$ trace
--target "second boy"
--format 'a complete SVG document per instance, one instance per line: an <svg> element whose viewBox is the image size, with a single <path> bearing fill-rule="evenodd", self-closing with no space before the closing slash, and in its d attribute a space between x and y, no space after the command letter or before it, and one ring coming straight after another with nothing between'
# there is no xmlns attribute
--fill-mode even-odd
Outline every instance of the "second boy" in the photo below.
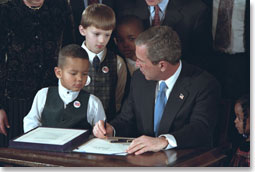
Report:
<svg viewBox="0 0 255 172"><path fill-rule="evenodd" d="M109 41L116 22L115 15L111 8L103 4L94 4L88 6L82 15L81 24L79 27L80 34L85 37L85 41L83 42L82 47L87 51L91 65L89 72L90 79L88 81L84 89L90 93L95 94L102 101L106 114L107 118L109 121L114 118L116 114L120 109L123 96L125 88L127 72L126 66L122 58L116 55L112 52L106 49L106 46Z"/></svg>

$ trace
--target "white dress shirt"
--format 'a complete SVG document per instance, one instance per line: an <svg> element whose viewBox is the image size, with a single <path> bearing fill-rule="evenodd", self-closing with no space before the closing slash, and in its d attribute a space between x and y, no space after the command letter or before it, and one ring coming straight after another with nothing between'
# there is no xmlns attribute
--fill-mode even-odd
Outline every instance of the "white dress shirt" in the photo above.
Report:
<svg viewBox="0 0 255 172"><path fill-rule="evenodd" d="M84 7L86 8L88 5L88 0L84 0ZM102 4L102 1L104 0L99 0L99 3Z"/></svg>
<svg viewBox="0 0 255 172"><path fill-rule="evenodd" d="M117 74L118 78L117 83L115 95L116 109L116 111L119 111L121 106L122 99L124 94L127 77L127 71L126 66L124 61L121 57L117 55ZM99 52L101 53L96 54L92 52L85 46L85 42L84 41L81 47L85 49L87 52L89 56L90 65L91 64L93 64L93 58L97 55L101 62L103 61L106 55L107 51L106 47L103 51ZM90 79L88 79L88 81L85 86L89 84L90 83L88 83Z"/></svg>
<svg viewBox="0 0 255 172"><path fill-rule="evenodd" d="M168 99L170 94L180 74L182 67L182 63L180 59L180 64L177 70L176 71L171 77L164 81L166 83L167 87L166 92L166 97L168 101ZM177 147L177 144L175 139L173 135L169 134L163 134L158 137L160 137L164 136L167 140L169 144L168 145L165 149L169 149ZM159 87L160 83L164 80L159 80L157 84L155 93L155 97L157 97L157 93L159 92ZM156 99L155 100L156 102Z"/></svg>
<svg viewBox="0 0 255 172"><path fill-rule="evenodd" d="M232 54L245 52L244 43L244 27L245 11L246 1L244 0L234 0L233 3L233 9L231 25L231 36L230 43L229 47L225 50L225 54L226 53ZM215 38L217 24L218 18L218 11L220 0L214 0L213 3L213 13L212 30L213 38Z"/></svg>
<svg viewBox="0 0 255 172"><path fill-rule="evenodd" d="M25 132L26 132L30 130L39 126L42 126L41 115L43 111L46 101L47 96L48 88L44 88L40 90L39 90L36 95L33 102L32 107L29 113L25 116L23 120L24 126L23 125L24 131ZM103 106L100 100L95 96L91 94L88 101L87 112L87 118L89 124L90 122L91 126L93 126L100 120L104 120L106 117L105 112L103 108ZM58 93L64 104L64 108L66 108L66 105L76 99L79 93L79 91L73 91L69 90L62 86L62 85L59 79L58 89Z"/></svg>
<svg viewBox="0 0 255 172"><path fill-rule="evenodd" d="M169 0L162 0L158 5L160 10L159 11L160 23L162 23L162 21L163 21L165 17L165 13ZM150 23L151 25L154 18L155 14L155 10L154 6L148 6L150 13Z"/></svg>

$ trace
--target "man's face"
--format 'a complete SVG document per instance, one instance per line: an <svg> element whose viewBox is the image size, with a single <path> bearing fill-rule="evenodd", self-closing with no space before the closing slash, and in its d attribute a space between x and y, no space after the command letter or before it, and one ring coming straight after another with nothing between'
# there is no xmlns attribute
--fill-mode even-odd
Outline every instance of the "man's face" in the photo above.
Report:
<svg viewBox="0 0 255 172"><path fill-rule="evenodd" d="M148 59L147 54L147 49L146 45L139 45L141 46L136 46L136 54L137 58L136 62L136 66L140 68L140 70L144 75L147 80L158 80L160 73L161 73L160 68L158 64L152 64L152 62Z"/></svg>
<svg viewBox="0 0 255 172"><path fill-rule="evenodd" d="M145 0L147 4L147 5L152 6L154 6L160 3L162 0Z"/></svg>
<svg viewBox="0 0 255 172"><path fill-rule="evenodd" d="M105 30L99 29L93 26L90 26L86 28L83 28L81 25L80 27L80 32L82 35L86 37L86 39L85 43L87 48L91 51L96 54L100 53L105 48L107 44L110 39L112 32L112 30Z"/></svg>

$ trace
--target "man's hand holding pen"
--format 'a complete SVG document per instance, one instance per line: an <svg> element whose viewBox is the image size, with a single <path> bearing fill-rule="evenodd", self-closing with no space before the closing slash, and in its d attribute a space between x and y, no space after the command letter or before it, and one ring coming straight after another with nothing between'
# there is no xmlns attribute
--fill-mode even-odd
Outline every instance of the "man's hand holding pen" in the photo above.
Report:
<svg viewBox="0 0 255 172"><path fill-rule="evenodd" d="M98 137L99 138L103 138L112 137L113 135L113 128L108 122L107 124L106 118L105 120L101 120L97 122L95 126L93 128L93 132L94 136Z"/></svg>
<svg viewBox="0 0 255 172"><path fill-rule="evenodd" d="M127 150L126 150L128 154L133 154L137 155L141 154L145 152L152 151L156 152L163 149L168 145L168 141L164 138L166 137L154 137L144 136L144 135L134 139L117 139L117 138L112 140L111 143L130 143L130 145ZM99 138L105 138L112 137L114 132L114 130L112 126L104 120L101 120L97 122L93 129L93 135Z"/></svg>

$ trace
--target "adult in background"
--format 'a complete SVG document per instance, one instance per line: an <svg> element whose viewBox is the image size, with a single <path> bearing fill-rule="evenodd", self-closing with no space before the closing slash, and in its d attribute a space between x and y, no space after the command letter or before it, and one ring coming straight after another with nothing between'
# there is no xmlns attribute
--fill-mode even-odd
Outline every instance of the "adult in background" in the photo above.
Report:
<svg viewBox="0 0 255 172"><path fill-rule="evenodd" d="M201 0L133 0L128 3L132 5L132 9L128 4L126 9L124 6L124 10L120 11L120 15L132 14L137 16L143 20L146 28L157 25L164 25L172 27L178 34L182 43L182 59L184 59L188 62L199 66L205 69L207 69L210 65L208 60L209 56L212 52L212 42L211 21L212 23L211 14L211 8ZM130 0L124 0L123 4L125 4L124 2Z"/></svg>
<svg viewBox="0 0 255 172"><path fill-rule="evenodd" d="M250 1L246 0L213 0L213 15L212 30L214 42L214 52L211 59L211 68L208 70L217 77L222 86L222 95L224 99L230 99L234 101L244 94L250 93Z"/></svg>
<svg viewBox="0 0 255 172"><path fill-rule="evenodd" d="M176 32L171 28L167 26L156 26L149 29L139 35L135 42L136 46L137 66L141 69L134 72L131 83L129 96L123 107L121 113L111 123L107 123L105 128L102 120L95 125L93 132L96 137L103 138L114 135L119 136L137 137L131 144L127 150L128 153L140 154L149 151L156 151L173 148L212 147L213 141L213 131L218 115L218 108L220 100L220 86L216 79L211 75L205 71L192 65L188 64L184 61L180 60L181 54L181 47L179 38Z"/></svg>
<svg viewBox="0 0 255 172"><path fill-rule="evenodd" d="M8 146L8 140L22 134L22 122L24 117L28 112L30 108L34 97L37 91L43 87L57 85L57 81L54 75L54 66L56 66L56 58L59 50L63 44L67 44L72 41L70 25L70 10L68 7L67 1L59 0L14 0L3 2L0 6L0 21L1 25L0 30L0 134L0 146Z"/></svg>

